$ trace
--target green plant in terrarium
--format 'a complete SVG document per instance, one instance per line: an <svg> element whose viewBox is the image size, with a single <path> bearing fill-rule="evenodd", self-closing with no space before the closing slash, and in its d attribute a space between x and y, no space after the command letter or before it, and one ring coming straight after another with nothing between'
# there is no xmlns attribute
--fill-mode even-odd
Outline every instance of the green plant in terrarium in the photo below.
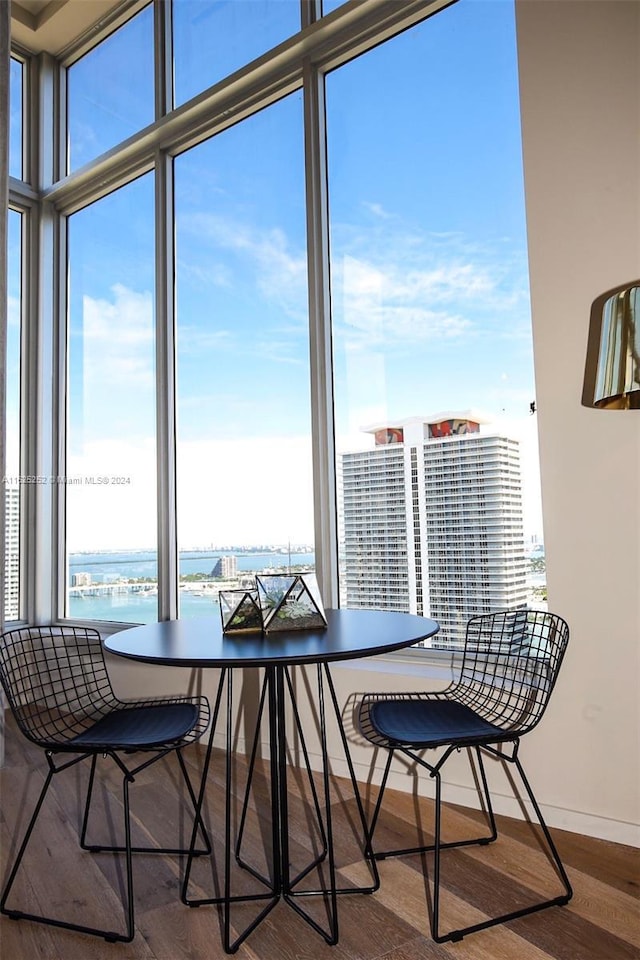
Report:
<svg viewBox="0 0 640 960"><path fill-rule="evenodd" d="M265 631L311 629L326 626L322 605L313 575L264 575L255 577L263 618Z"/></svg>
<svg viewBox="0 0 640 960"><path fill-rule="evenodd" d="M223 632L262 632L262 615L256 591L240 590L220 591L219 598L223 628Z"/></svg>

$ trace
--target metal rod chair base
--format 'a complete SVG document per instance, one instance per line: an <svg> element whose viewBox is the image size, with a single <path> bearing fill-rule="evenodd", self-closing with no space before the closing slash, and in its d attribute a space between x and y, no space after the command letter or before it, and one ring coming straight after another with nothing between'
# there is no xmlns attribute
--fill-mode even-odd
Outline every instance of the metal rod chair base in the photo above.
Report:
<svg viewBox="0 0 640 960"><path fill-rule="evenodd" d="M9 910L2 908L0 913L15 921L22 920L26 920L90 935L101 937L106 941L111 943L120 942L128 943L133 940L134 934L126 935L114 932L83 926L83 925L60 921L54 919L27 913L21 911Z"/></svg>
<svg viewBox="0 0 640 960"><path fill-rule="evenodd" d="M569 894L538 903L526 908L512 912L447 933L443 935L431 934L434 941L440 943L461 941L466 935L535 913L553 906L564 906L570 901L571 897Z"/></svg>
<svg viewBox="0 0 640 960"><path fill-rule="evenodd" d="M88 845L84 842L88 822L97 757L93 754L79 844L81 849L93 853L124 853L126 861L126 888L121 899L126 923L126 933L121 933L8 908L6 903L20 868L39 815L55 775L86 759L88 755L75 758L56 767L52 755L48 753L49 771L36 804L0 900L0 913L14 920L27 920L102 938L109 942L131 942L135 936L132 864L131 859L133 853L144 853L200 856L211 852L211 845L182 758L178 753L180 764L196 814L194 821L194 835L201 829L206 845L205 849L175 849L151 847L133 847L131 842L129 784L134 781L134 774L162 757L156 757L130 772L113 753L108 753L123 771L123 807L126 845L116 846Z"/></svg>
<svg viewBox="0 0 640 960"><path fill-rule="evenodd" d="M381 861L395 857L434 852L435 848L434 844L376 852L372 852L372 858L377 861ZM469 839L458 841L452 841L440 844L440 850L476 845L486 846L495 841L498 837L483 837L479 838Z"/></svg>
<svg viewBox="0 0 640 960"><path fill-rule="evenodd" d="M512 755L501 753L490 746L482 745L482 749L515 766L531 803L545 840L550 861L556 869L565 891L563 894L471 925L441 934L439 928L440 876L440 855L442 850L475 845L487 845L497 839L497 829L480 748L475 748L479 763L484 799L480 790L480 784L476 783L479 797L486 803L485 812L492 831L489 837L441 842L441 768L448 757L448 752L435 767L410 750L399 747L394 748L427 769L436 782L434 843L417 847L375 852L371 849L371 857L375 860L382 860L396 856L434 852L433 894L430 921L432 939L437 943L458 942L467 935L541 911L550 907L566 905L572 899L573 891L559 854L518 756L518 741L514 741ZM394 750L390 750L369 832L369 843L371 843L380 810Z"/></svg>
<svg viewBox="0 0 640 960"><path fill-rule="evenodd" d="M498 833L485 771L480 748L467 748L467 753L471 769L474 770L471 755L471 749L475 752L480 773L481 784L476 780L476 787L481 808L484 812L491 831L488 836L453 841L439 842L438 846L440 850L476 845L485 846L497 840ZM436 848L436 843L407 848L400 848L391 850L377 851L370 850L370 855L373 860L380 861L394 857L434 852ZM384 772L369 832L369 840L371 841L381 807L383 794L386 786L394 751L390 749ZM413 753L406 751L407 756L426 768L431 772L434 768ZM447 758L448 753L441 761L437 769L441 767Z"/></svg>
<svg viewBox="0 0 640 960"><path fill-rule="evenodd" d="M190 856L197 857L211 854L212 850L211 843L204 824L197 809L197 800L180 748L175 752L191 803L196 815L195 821L201 831L205 846L197 849L185 848L165 848L146 846L130 846L130 853L156 854L178 856ZM86 839L97 760L97 755L93 754L86 797L85 808L80 838L80 847L84 850L93 854L108 853L127 853L127 845L86 844ZM162 754L143 764L130 772L126 771L125 776L130 776L132 783L136 774L147 766L157 761L167 754ZM124 772L127 768L118 764Z"/></svg>
<svg viewBox="0 0 640 960"><path fill-rule="evenodd" d="M170 848L148 847L131 847L131 853L153 855L157 854L164 855L201 857L209 855L211 851L206 849L191 851L187 848ZM82 849L92 854L109 853L126 853L126 847L119 846L82 845Z"/></svg>

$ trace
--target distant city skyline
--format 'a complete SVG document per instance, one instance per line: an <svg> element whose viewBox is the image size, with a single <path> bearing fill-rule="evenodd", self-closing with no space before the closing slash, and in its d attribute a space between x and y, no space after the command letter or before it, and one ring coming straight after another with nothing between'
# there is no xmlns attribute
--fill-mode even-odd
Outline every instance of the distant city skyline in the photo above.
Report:
<svg viewBox="0 0 640 960"><path fill-rule="evenodd" d="M180 542L180 550L207 549L211 544L278 545L307 545L313 543L312 517L305 513L307 501L298 498L295 486L281 489L279 477L271 478L267 470L260 477L266 491L266 499L274 505L270 529L265 529L262 536L254 532L256 518L244 508L251 495L250 482L246 488L241 484L232 496L223 478L219 477L215 464L226 462L228 457L238 456L246 462L263 462L278 453L277 442L266 439L256 446L250 441L233 441L230 448L229 444L216 445L208 451L210 459L201 458L200 471L209 478L206 484L206 501L209 506L224 502L225 509L208 528L203 517L199 518L197 535L183 532ZM523 482L523 516L525 536L528 540L543 540L543 535L538 458L536 419L535 414L522 421L496 420L486 427L520 442ZM109 533L109 519L122 497L122 489L118 486L115 490L108 484L98 488L93 483L73 494L79 498L84 494L100 507L103 517L96 519L97 528L77 532L69 552L92 552L102 549L116 550L154 549L152 536L145 542L136 542L135 516L131 517L132 540L127 541L122 538L119 525ZM342 450L338 455L374 447L374 440L363 427L349 448ZM295 460L295 445L285 444L279 452L282 456ZM121 503L120 509L135 509L136 498L128 507ZM421 416L420 411L410 411L408 416ZM310 441L306 439L299 444L306 447ZM137 496L146 497L143 491L137 491Z"/></svg>

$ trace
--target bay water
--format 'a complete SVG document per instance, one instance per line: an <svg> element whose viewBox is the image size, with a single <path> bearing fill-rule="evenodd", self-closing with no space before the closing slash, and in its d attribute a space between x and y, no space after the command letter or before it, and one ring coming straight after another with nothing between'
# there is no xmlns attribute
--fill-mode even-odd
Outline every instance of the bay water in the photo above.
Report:
<svg viewBox="0 0 640 960"><path fill-rule="evenodd" d="M147 589L136 593L125 587L120 591L107 594L69 596L68 616L73 619L114 621L124 623L148 623L157 621L157 591L155 583L150 582ZM157 557L152 551L133 552L106 552L70 554L68 569L68 585L72 585L74 574L90 574L92 584L113 584L131 579L147 578L151 581L157 581ZM221 556L235 556L238 573L258 573L300 567L313 568L315 555L311 552L258 552L208 551L181 551L179 558L179 571L181 576L202 573L208 577ZM219 616L218 597L207 592L180 589L180 617Z"/></svg>

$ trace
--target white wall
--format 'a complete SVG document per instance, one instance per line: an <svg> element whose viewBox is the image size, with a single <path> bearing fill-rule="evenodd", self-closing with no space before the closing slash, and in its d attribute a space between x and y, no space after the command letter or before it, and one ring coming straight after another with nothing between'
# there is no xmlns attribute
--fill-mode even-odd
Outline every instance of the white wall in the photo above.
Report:
<svg viewBox="0 0 640 960"><path fill-rule="evenodd" d="M546 723L536 732L530 765L544 799L565 811L568 826L593 817L595 833L629 841L639 821L640 785L639 709L640 654L640 412L590 410L580 405L590 305L599 293L640 276L640 3L626 0L516 0L533 325L549 605L569 621L573 637Z"/></svg>
<svg viewBox="0 0 640 960"><path fill-rule="evenodd" d="M580 404L590 305L599 292L640 276L640 4L632 0L517 0L524 152L546 550L550 608L568 619L572 632L570 648L547 715L540 727L523 742L521 754L549 824L626 843L638 843L640 764L638 703L640 699L640 413L587 410ZM340 703L347 704L347 723L359 779L378 778L382 757L372 772L373 750L351 732L349 718L354 693L375 690L425 689L444 682L445 670L433 678L405 668L377 663L336 666L333 671ZM149 668L120 661L113 664L115 681L126 695L186 686L192 672ZM449 799L472 804L474 799L467 769L458 764L449 771ZM520 812L492 771L501 794L495 809L518 816ZM409 790L415 785L398 764L392 785ZM247 677L247 705L255 703L258 688L254 674ZM338 772L345 772L334 728L331 746ZM204 690L213 698L215 673L203 672ZM240 744L247 725L239 726Z"/></svg>

